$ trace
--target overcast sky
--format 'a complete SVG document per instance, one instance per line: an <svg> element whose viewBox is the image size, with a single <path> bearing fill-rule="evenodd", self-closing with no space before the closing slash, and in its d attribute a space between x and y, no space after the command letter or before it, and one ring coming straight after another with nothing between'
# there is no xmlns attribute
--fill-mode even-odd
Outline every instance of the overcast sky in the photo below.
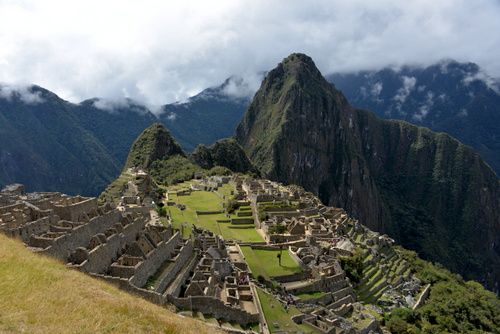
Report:
<svg viewBox="0 0 500 334"><path fill-rule="evenodd" d="M475 62L492 76L500 77L500 0L345 0L313 1L275 0L181 1L130 1L0 0L0 83L19 85L33 83L49 89L65 99L75 103L95 96L116 99L127 97L149 104L163 104L185 99L208 87L218 85L233 74L249 78L253 89L259 88L255 73L272 69L285 57L294 52L301 52L310 55L323 73L376 69L386 66L406 64L430 64L444 58Z"/></svg>

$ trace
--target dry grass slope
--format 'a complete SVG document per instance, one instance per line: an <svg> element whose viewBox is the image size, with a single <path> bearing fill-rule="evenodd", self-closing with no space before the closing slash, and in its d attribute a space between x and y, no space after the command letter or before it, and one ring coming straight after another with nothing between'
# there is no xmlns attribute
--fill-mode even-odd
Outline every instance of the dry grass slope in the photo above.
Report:
<svg viewBox="0 0 500 334"><path fill-rule="evenodd" d="M0 318L0 333L172 333L219 333L218 329L189 318L183 318L165 309L141 299L132 296L112 286L75 271L69 270L62 264L50 258L34 255L19 242L0 235Z"/></svg>

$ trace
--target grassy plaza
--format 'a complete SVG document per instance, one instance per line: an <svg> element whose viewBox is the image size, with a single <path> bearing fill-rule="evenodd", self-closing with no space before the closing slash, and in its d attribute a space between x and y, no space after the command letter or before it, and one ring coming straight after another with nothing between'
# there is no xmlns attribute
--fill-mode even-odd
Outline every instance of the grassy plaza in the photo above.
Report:
<svg viewBox="0 0 500 334"><path fill-rule="evenodd" d="M192 224L211 231L222 236L227 241L232 240L236 242L261 242L265 240L262 237L255 229L253 224L242 224L234 225L230 223L230 219L237 216L231 214L228 218L224 213L202 214L198 215L196 211L212 212L223 211L223 206L224 200L213 192L203 191L192 191L190 195L178 195L177 191L189 188L189 183L188 183L169 188L169 200L185 206L184 211L176 207L171 205L167 207L167 213L171 215L173 227L182 229L184 238L190 235ZM225 189L225 191L229 191L225 184L221 189Z"/></svg>
<svg viewBox="0 0 500 334"><path fill-rule="evenodd" d="M298 272L302 272L301 268L297 264L291 257L289 254L288 249L281 251L281 264L279 264L279 260L277 256L280 252L279 250L265 250L253 249L249 246L240 246L246 261L251 270L254 277L256 278L261 274L266 280L270 280L270 276L280 276L289 275Z"/></svg>

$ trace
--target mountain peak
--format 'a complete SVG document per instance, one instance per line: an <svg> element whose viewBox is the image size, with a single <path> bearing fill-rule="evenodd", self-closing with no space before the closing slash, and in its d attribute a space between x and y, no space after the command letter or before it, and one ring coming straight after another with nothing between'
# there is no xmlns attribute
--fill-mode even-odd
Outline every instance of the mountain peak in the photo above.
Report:
<svg viewBox="0 0 500 334"><path fill-rule="evenodd" d="M431 261L438 261L470 278L481 279L490 287L498 286L500 272L497 268L500 260L495 249L500 211L499 201L500 187L496 175L471 148L461 144L451 137L399 121L383 121L367 110L356 110L347 101L343 94L326 81L309 57L298 53L288 57L269 73L247 110L235 133L235 138L264 177L286 184L297 184L316 195L326 204L343 208L369 227L390 235L403 245L418 251ZM459 245L461 251L450 252ZM446 247L437 246L444 243Z"/></svg>
<svg viewBox="0 0 500 334"><path fill-rule="evenodd" d="M126 162L125 169L132 167L138 167L148 168L153 161L160 159L165 156L179 155L184 156L186 155L178 143L172 138L170 131L164 128L163 124L159 123L155 123L143 131L133 144Z"/></svg>

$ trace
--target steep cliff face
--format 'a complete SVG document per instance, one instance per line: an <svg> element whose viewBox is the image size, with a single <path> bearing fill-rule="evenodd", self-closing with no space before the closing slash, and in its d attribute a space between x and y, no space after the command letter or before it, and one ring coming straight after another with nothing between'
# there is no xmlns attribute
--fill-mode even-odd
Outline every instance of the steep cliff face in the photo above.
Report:
<svg viewBox="0 0 500 334"><path fill-rule="evenodd" d="M242 148L236 140L229 138L219 140L210 146L208 147L202 144L201 144L189 155L189 159L195 164L205 169L210 169L216 166L225 167L236 173L257 172Z"/></svg>
<svg viewBox="0 0 500 334"><path fill-rule="evenodd" d="M346 100L341 93L325 80L310 58L301 54L294 54L287 58L268 74L247 110L235 133L235 139L242 145L255 166L259 167L264 177L290 184L299 184L316 194L326 203L350 209L352 214L374 229L383 230L385 211L373 179L366 163L360 154L361 148L360 135L355 123L357 115L355 110Z"/></svg>
<svg viewBox="0 0 500 334"><path fill-rule="evenodd" d="M369 111L357 110L348 103L343 94L325 80L310 58L301 54L292 54L267 75L236 130L234 137L243 147L254 164L259 167L265 177L289 184L299 184L316 194L327 204L342 207L370 228L387 233L407 247L418 251L429 260L439 262L469 278L480 280L492 289L500 280L500 185L495 174L471 148L463 145L449 136L432 132L401 121L382 121Z"/></svg>

